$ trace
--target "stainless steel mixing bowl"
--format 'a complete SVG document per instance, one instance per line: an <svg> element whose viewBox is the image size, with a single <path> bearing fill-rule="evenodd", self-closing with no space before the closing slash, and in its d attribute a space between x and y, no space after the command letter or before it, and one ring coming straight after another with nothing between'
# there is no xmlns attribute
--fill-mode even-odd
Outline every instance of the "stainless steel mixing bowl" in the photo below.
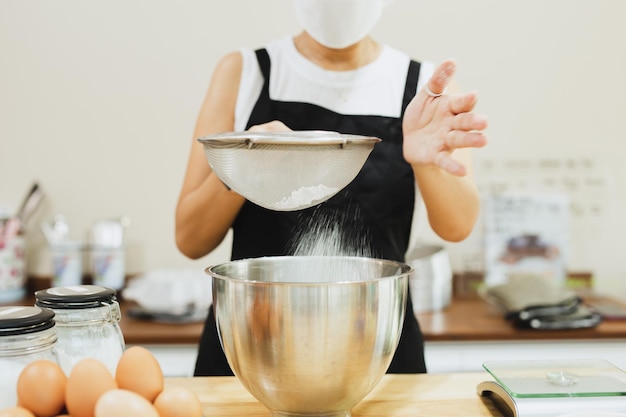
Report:
<svg viewBox="0 0 626 417"><path fill-rule="evenodd" d="M260 258L228 262L207 268L206 272L213 277L213 299L216 319L223 348L229 363L235 374L248 391L270 410L273 416L350 416L351 410L380 380L388 368L398 343L404 317L411 266L399 262L357 257L293 256Z"/></svg>

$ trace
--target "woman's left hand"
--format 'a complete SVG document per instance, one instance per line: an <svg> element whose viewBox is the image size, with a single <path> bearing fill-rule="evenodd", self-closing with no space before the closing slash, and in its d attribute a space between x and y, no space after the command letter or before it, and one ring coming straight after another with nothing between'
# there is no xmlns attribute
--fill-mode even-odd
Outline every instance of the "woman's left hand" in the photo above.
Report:
<svg viewBox="0 0 626 417"><path fill-rule="evenodd" d="M486 144L486 137L482 131L487 128L487 118L483 115L477 114L473 112L477 99L476 93L450 94L444 94L456 69L454 61L448 60L439 65L426 86L420 90L409 104L406 110L403 122L403 130L404 136L403 153L405 160L415 167L437 166L456 176L464 176L467 172L466 167L453 157L453 153L456 149L467 148L480 148Z"/></svg>

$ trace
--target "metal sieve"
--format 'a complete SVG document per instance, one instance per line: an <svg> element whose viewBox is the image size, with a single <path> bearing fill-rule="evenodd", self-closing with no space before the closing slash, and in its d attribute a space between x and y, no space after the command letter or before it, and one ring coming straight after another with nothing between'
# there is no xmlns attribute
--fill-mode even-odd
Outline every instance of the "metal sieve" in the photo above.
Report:
<svg viewBox="0 0 626 417"><path fill-rule="evenodd" d="M381 139L326 131L301 131L255 132L246 131L222 133L197 139L203 145L208 162L215 173L228 187L254 203L271 210L284 211L298 210L313 206L327 200L346 186L356 177L374 146Z"/></svg>

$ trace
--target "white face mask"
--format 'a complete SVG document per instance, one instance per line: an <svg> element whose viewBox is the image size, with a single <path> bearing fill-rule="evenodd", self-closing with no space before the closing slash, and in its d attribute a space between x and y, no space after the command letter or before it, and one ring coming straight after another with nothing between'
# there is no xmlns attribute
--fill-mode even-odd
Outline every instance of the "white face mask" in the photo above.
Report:
<svg viewBox="0 0 626 417"><path fill-rule="evenodd" d="M378 21L385 6L390 0L293 0L297 19L308 34L321 44L327 47L335 49L341 49L356 43L367 36Z"/></svg>

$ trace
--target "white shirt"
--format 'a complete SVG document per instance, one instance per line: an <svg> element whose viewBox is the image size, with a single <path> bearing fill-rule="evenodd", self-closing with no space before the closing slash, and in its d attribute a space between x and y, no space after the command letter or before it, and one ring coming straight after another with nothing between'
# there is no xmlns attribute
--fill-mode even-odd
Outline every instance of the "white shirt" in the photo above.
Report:
<svg viewBox="0 0 626 417"><path fill-rule="evenodd" d="M290 101L310 103L326 108L340 114L369 115L400 117L401 109L410 57L404 53L385 45L376 61L358 69L350 71L330 71L317 66L302 55L296 48L291 35L269 43L266 47L271 60L270 83L270 99L278 101ZM244 130L261 91L264 82L254 50L248 48L240 50L243 60L240 86L235 111L235 131ZM428 81L434 70L434 65L429 62L421 62L418 90Z"/></svg>

